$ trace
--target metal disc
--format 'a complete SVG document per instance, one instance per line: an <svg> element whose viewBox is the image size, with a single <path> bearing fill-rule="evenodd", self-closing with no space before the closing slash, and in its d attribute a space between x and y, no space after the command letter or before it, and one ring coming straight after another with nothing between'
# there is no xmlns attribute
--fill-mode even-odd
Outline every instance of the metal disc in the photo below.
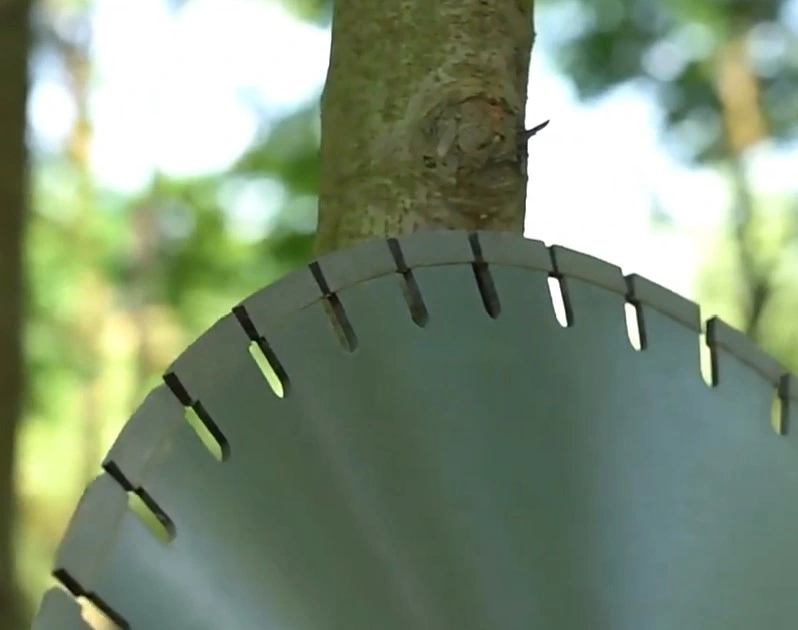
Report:
<svg viewBox="0 0 798 630"><path fill-rule="evenodd" d="M696 305L638 276L623 277L618 268L583 254L508 235L425 232L398 240L370 242L323 258L245 300L190 347L129 421L105 461L105 471L85 492L58 553L55 574L67 590L48 593L34 627L39 630L83 627L69 597L86 597L122 626L138 630L272 629L279 630L468 630L500 629L705 630L793 629L798 621L798 546L794 542L798 512L798 452L787 429L798 408L798 382L737 332L715 319L707 329L716 382L707 386L699 370L699 314ZM129 506L131 494L151 509L171 536L161 541ZM217 461L185 417L189 407L215 437L223 461ZM270 361L285 395L276 393L251 353L253 343ZM628 339L625 304L635 305L643 348L637 352ZM562 288L568 326L557 323L549 286L553 277ZM774 399L783 407L777 427L770 421Z"/></svg>

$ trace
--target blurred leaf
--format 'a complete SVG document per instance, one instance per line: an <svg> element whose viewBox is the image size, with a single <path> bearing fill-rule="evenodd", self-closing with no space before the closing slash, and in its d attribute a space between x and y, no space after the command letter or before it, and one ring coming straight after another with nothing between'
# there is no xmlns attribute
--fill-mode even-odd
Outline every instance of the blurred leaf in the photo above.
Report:
<svg viewBox="0 0 798 630"><path fill-rule="evenodd" d="M332 14L332 0L278 0L286 10L299 19L321 25L329 25ZM271 2L276 0L267 0Z"/></svg>
<svg viewBox="0 0 798 630"><path fill-rule="evenodd" d="M269 174L280 179L293 194L317 194L319 182L319 111L317 105L300 110L278 122L265 139L251 148L231 169L233 173L246 175L259 174Z"/></svg>

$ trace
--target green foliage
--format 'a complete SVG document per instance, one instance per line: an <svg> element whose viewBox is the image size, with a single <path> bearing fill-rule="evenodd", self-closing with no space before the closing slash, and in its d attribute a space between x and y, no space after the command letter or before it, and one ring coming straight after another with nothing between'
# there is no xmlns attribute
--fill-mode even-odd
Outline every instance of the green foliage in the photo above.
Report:
<svg viewBox="0 0 798 630"><path fill-rule="evenodd" d="M251 176L261 174L269 174L275 176L295 195L314 195L318 192L319 174L318 146L320 134L320 115L318 106L314 105L301 109L276 123L264 140L251 148L232 168L233 173Z"/></svg>
<svg viewBox="0 0 798 630"><path fill-rule="evenodd" d="M285 7L296 17L303 20L319 24L329 24L332 12L332 0L281 0Z"/></svg>
<svg viewBox="0 0 798 630"><path fill-rule="evenodd" d="M635 81L652 91L664 111L666 127L682 154L697 162L717 162L726 156L715 86L717 57L724 45L740 39L750 52L754 73L761 90L761 105L773 139L786 142L795 138L798 131L798 100L787 95L798 93L798 57L788 51L798 48L798 35L782 21L787 0L544 0L540 5L560 13L569 25L557 45L556 56L559 67L574 83L580 96L586 99L595 98L624 83Z"/></svg>

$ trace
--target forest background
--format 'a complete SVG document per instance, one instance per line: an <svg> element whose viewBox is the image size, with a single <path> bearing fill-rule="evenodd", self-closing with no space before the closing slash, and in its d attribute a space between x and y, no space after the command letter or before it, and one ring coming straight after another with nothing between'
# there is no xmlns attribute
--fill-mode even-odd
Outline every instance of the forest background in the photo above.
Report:
<svg viewBox="0 0 798 630"><path fill-rule="evenodd" d="M26 60L31 73L26 113L30 180L25 222L0 221L0 262L8 262L20 243L24 292L14 287L15 265L0 263L0 319L15 325L7 334L22 341L22 357L0 344L0 375L25 375L19 406L0 399L0 485L15 491L0 494L0 594L29 616L47 585L54 550L85 484L98 473L101 458L123 424L171 360L236 302L309 259L316 220L319 131L318 100L328 62L331 4L322 0L42 0L33 5L33 38L17 37L13 20L26 0L0 0L0 104L12 97L13 59ZM699 302L706 317L717 313L796 371L798 363L798 0L537 0L537 40L530 72L528 124L551 118L551 125L530 142L527 236L581 250L645 276ZM21 156L0 122L0 186L18 187ZM24 318L6 317L15 297L24 296ZM23 211L20 204L0 210L10 216ZM391 45L389 33L374 45Z"/></svg>

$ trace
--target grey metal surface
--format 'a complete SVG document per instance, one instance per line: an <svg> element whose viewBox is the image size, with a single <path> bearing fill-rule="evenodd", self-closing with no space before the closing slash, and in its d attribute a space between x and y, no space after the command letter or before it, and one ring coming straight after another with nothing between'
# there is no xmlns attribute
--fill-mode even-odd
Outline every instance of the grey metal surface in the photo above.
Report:
<svg viewBox="0 0 798 630"><path fill-rule="evenodd" d="M184 353L126 426L105 462L106 472L87 489L57 555L56 574L72 593L88 597L122 626L138 630L270 629L279 630L537 629L656 630L788 630L798 624L798 500L798 455L793 434L778 435L769 422L775 395L785 404L782 434L798 409L797 381L737 333L715 319L709 326L718 383L709 388L699 375L698 307L655 284L577 252L501 234L424 233L392 242L375 241L322 259L244 301ZM158 540L127 506L129 490L144 498L174 535L167 543ZM256 337L284 375L285 397L275 395L247 349ZM187 405L199 413L223 444L224 460L216 462L184 418ZM555 320L547 281L553 273L562 281L572 325L564 329ZM627 299L639 306L645 349L636 352L628 340L623 308ZM54 606L42 605L36 630L66 628Z"/></svg>
<svg viewBox="0 0 798 630"><path fill-rule="evenodd" d="M83 620L80 605L70 594L59 588L52 588L46 592L41 602L38 615L33 622L32 630L50 630L54 628L61 630L91 630L90 626Z"/></svg>

